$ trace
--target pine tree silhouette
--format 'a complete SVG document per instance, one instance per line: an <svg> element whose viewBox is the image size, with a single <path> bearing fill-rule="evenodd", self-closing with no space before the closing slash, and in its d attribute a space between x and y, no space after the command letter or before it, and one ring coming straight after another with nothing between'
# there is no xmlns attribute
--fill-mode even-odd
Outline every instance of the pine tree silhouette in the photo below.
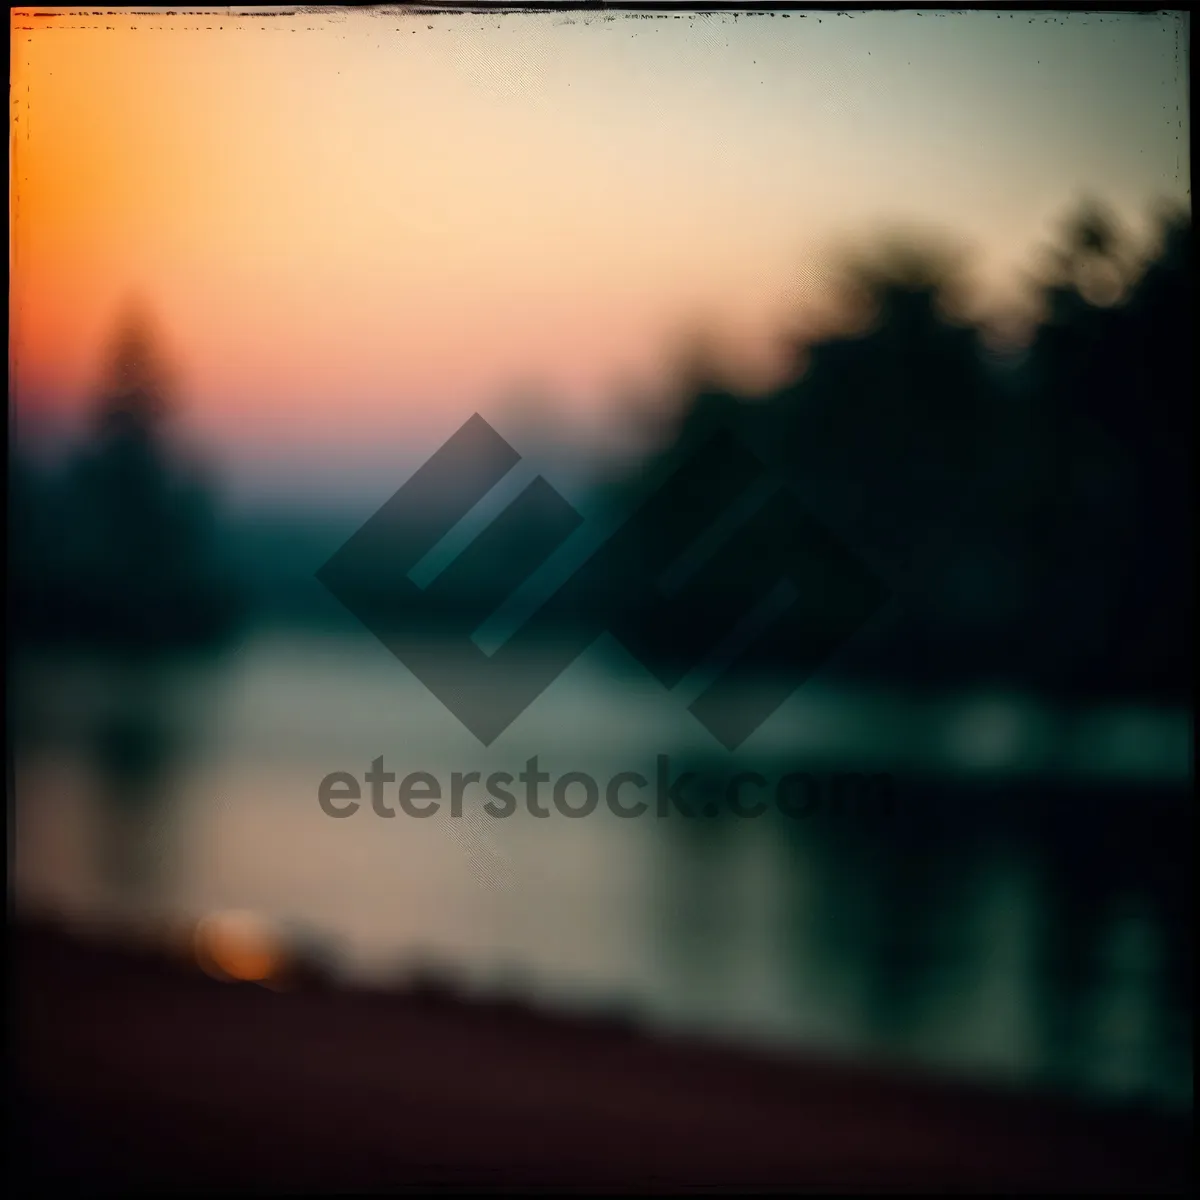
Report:
<svg viewBox="0 0 1200 1200"><path fill-rule="evenodd" d="M183 462L170 428L176 411L175 379L152 321L142 310L130 309L116 331L92 414L88 439L71 464L66 482L72 589L68 636L124 650L149 652L186 648L218 636L232 616L231 595L219 572L212 534L212 498Z"/></svg>

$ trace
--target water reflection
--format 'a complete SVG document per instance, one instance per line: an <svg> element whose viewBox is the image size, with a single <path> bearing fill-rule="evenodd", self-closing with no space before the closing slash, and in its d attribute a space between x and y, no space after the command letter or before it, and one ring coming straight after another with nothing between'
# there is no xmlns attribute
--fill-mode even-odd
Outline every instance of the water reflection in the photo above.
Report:
<svg viewBox="0 0 1200 1200"><path fill-rule="evenodd" d="M931 777L908 788L895 819L848 819L844 811L797 822L773 814L754 830L781 867L771 889L778 981L787 1005L799 1016L818 994L824 1004L823 1037L853 1029L857 1043L879 1051L954 1062L1048 1084L1138 1094L1191 1093L1186 1061L1190 1046L1191 948L1186 902L1191 856L1164 854L1164 845L1191 845L1191 820L1187 794L1181 789L947 782ZM671 966L696 987L723 987L748 926L736 917L749 830L728 819L669 825L672 854L664 860L662 920ZM770 853L752 856L754 871L768 870Z"/></svg>
<svg viewBox="0 0 1200 1200"><path fill-rule="evenodd" d="M1046 900L1039 975L1043 1053L1058 1073L1075 1074L1087 1069L1116 1048L1088 1044L1104 1034L1105 1015L1097 1010L1133 985L1161 992L1162 1023L1169 1027L1182 1003L1190 1012L1191 935L1183 907L1189 887L1192 832L1190 805L1186 794L1147 788L1118 788L1090 793L1077 793L1053 804L1051 796L1038 797L1045 805L1033 850Z"/></svg>
<svg viewBox="0 0 1200 1200"><path fill-rule="evenodd" d="M393 695L397 676L340 656L289 644L244 647L229 666L130 665L42 673L43 686L22 692L27 728L18 743L18 899L55 897L78 915L117 910L143 918L250 908L280 928L300 928L343 942L342 968L401 961L418 950L461 970L522 977L533 997L552 998L565 983L618 995L651 1020L910 1059L1052 1085L1190 1099L1190 809L1184 784L1039 779L1036 775L948 775L914 720L893 808L824 802L799 821L771 810L760 819L657 817L621 821L599 812L591 822L528 818L408 823L371 818L329 822L309 794L324 771L344 765L361 771L386 747L383 695ZM578 678L528 733L530 750L561 740L555 721L582 707L592 714L591 740L609 745L599 760L543 760L547 770L593 766L598 778L639 766L644 748L604 732L622 725L625 691ZM390 769L471 767L437 751L437 713L415 700L405 718L403 745L427 749L419 764L399 751L386 755ZM343 697L342 704L289 707L286 741L260 697L288 693L297 658L329 663L329 679L311 678L305 695ZM679 753L674 769L699 773L696 808L719 800L729 761ZM481 885L477 857L464 852L463 838L474 829L507 865L505 894ZM756 765L775 778L811 765L782 751Z"/></svg>
<svg viewBox="0 0 1200 1200"><path fill-rule="evenodd" d="M133 667L120 672L110 689L111 706L94 717L87 748L95 774L98 820L97 849L99 870L114 889L134 897L152 898L162 885L164 872L169 870L170 834L168 822L178 798L176 793L188 732L173 708L160 670Z"/></svg>

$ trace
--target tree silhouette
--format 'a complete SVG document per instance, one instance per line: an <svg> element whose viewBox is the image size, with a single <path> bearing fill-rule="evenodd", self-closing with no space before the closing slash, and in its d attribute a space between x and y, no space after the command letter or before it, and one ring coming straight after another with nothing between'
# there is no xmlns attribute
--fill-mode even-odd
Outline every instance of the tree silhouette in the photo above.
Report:
<svg viewBox="0 0 1200 1200"><path fill-rule="evenodd" d="M710 353L694 353L684 364L675 434L649 467L633 473L639 478L661 474L668 463L686 461L716 430L729 430L755 453L777 481L789 483L810 515L869 566L909 570L915 544L927 539L931 528L964 509L962 494L986 438L988 381L982 368L976 332L950 319L958 297L957 256L939 243L889 241L874 253L849 259L842 287L850 330L806 347L790 377L769 395L751 400L723 378ZM733 611L719 581L712 581L714 611ZM641 578L654 573L655 563L638 563ZM830 582L814 578L806 585L819 590ZM787 671L792 664L772 663L763 666ZM780 529L781 545L792 534Z"/></svg>
<svg viewBox="0 0 1200 1200"><path fill-rule="evenodd" d="M655 464L684 460L718 427L732 430L790 485L809 512L885 578L905 583L903 626L859 657L855 668L916 683L997 683L1050 691L1177 696L1189 687L1191 632L1190 483L1191 461L1191 224L1188 212L1164 216L1159 247L1145 260L1102 206L1088 201L1069 214L1054 254L1057 268L1042 285L1045 314L1023 364L1000 367L984 352L981 330L962 316L964 257L940 241L923 238L892 239L846 259L842 284L846 329L806 346L790 378L760 402L748 403L711 368L711 357L692 358L669 442L630 474L634 482L652 474Z"/></svg>
<svg viewBox="0 0 1200 1200"><path fill-rule="evenodd" d="M1165 694L1185 689L1190 650L1190 545L1191 366L1190 215L1171 215L1163 222L1155 255L1128 283L1125 296L1105 304L1094 289L1096 264L1128 263L1131 257L1093 206L1084 206L1069 225L1063 258L1073 269L1048 287L1047 317L1036 334L1027 383L1031 427L1039 432L1027 449L1031 462L1040 454L1041 488L1025 514L1030 551L1037 563L1034 624L1043 626L1040 639L1028 641L1024 653L1044 664L1043 680L1049 687Z"/></svg>
<svg viewBox="0 0 1200 1200"><path fill-rule="evenodd" d="M91 414L89 437L70 463L65 482L65 529L72 598L66 613L66 637L128 651L164 651L203 642L219 633L231 616L231 596L217 566L211 496L183 459L169 429L176 402L173 373L153 324L144 311L130 310L118 327L105 362L101 384Z"/></svg>
<svg viewBox="0 0 1200 1200"><path fill-rule="evenodd" d="M96 406L96 416L101 427L122 426L158 431L174 409L174 373L167 363L159 336L148 313L139 307L131 307L126 312L110 347L103 380Z"/></svg>

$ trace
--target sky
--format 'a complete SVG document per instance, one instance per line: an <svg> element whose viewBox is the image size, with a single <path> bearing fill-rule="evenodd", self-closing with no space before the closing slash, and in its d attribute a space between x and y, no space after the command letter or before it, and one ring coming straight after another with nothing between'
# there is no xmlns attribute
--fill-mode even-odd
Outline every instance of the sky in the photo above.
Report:
<svg viewBox="0 0 1200 1200"><path fill-rule="evenodd" d="M1023 280L1070 207L1083 195L1101 196L1135 230L1156 200L1190 200L1186 15L968 12L639 16L615 14L424 15L385 10L137 13L26 9L13 11L10 122L10 370L18 415L74 412L92 389L117 318L132 299L153 312L180 373L187 422L240 475L317 488L357 463L384 462L401 442L431 449L474 411L568 426L585 439L609 437L636 396L661 392L691 336L708 331L750 386L765 385L779 367L783 332L818 328L831 306L830 266L839 251L893 227L942 232L971 253L978 311L1003 315L1021 304Z"/></svg>

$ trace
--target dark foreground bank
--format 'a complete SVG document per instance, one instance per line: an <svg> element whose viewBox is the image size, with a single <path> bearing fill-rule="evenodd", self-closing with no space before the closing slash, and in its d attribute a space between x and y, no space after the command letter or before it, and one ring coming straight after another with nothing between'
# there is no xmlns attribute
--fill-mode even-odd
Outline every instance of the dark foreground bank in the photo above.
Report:
<svg viewBox="0 0 1200 1200"><path fill-rule="evenodd" d="M677 1189L687 1187L1182 1192L1190 1183L1190 1118L1082 1105L838 1065L650 1037L616 1024L584 1023L432 992L349 991L312 978L282 990L219 982L161 951L76 940L54 928L26 925L15 930L13 1027L17 1081L12 1166L25 1188L373 1190L420 1189L432 1186Z"/></svg>

